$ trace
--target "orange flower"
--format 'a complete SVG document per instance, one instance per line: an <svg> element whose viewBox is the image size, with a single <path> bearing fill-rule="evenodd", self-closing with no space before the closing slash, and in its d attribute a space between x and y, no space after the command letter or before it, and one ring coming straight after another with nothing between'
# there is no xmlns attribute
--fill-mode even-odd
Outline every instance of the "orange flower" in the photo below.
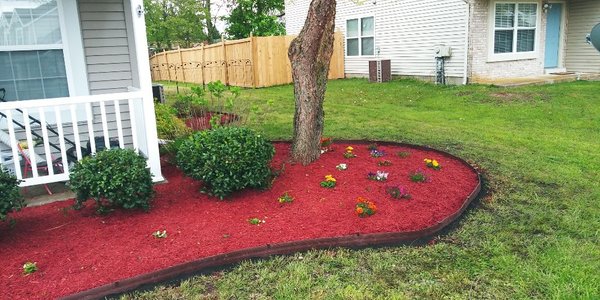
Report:
<svg viewBox="0 0 600 300"><path fill-rule="evenodd" d="M358 207L357 209L356 207L356 213L358 214L362 214L364 211L362 207Z"/></svg>

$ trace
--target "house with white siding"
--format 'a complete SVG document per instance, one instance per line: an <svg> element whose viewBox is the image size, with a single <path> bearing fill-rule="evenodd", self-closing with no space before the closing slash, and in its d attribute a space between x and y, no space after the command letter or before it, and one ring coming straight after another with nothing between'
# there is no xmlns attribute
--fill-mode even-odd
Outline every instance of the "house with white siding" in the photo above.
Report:
<svg viewBox="0 0 600 300"><path fill-rule="evenodd" d="M578 73L600 73L600 55L585 39L595 24L600 23L600 1L596 0L397 0L369 0L363 1L337 0L336 29L345 35L345 67L347 76L365 76L368 72L368 60L390 59L392 75L432 78L436 76L436 60L433 53L437 46L445 46L451 49L450 57L445 58L445 75L451 83L488 82L510 78L526 77L569 72ZM286 29L288 34L299 34L306 18L310 0L286 0Z"/></svg>
<svg viewBox="0 0 600 300"><path fill-rule="evenodd" d="M21 187L69 180L69 166L83 157L109 147L131 148L145 156L155 181L163 180L160 165L142 0L0 0L0 166L13 172L22 181Z"/></svg>

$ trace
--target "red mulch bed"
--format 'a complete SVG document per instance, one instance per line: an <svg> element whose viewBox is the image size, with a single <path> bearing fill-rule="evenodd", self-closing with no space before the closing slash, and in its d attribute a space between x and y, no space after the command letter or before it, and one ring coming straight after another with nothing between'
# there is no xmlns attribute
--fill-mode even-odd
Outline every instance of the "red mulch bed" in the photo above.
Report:
<svg viewBox="0 0 600 300"><path fill-rule="evenodd" d="M71 294L127 278L213 255L269 244L319 238L374 233L417 231L433 226L460 210L478 184L478 174L461 161L439 152L402 146L387 145L378 147L387 154L381 158L370 158L366 145L353 144L357 158L345 159L342 154L347 144L333 145L333 151L325 154L316 162L306 167L288 162L289 143L275 143L277 153L272 165L280 167L285 161L285 170L268 191L248 190L236 194L228 200L220 201L200 193L201 183L186 177L175 167L165 163L163 172L169 183L156 186L157 194L150 212L137 211L117 211L105 216L96 215L91 205L80 211L71 210L72 200L28 208L11 215L18 221L13 229L7 222L0 223L0 251L2 259L0 266L1 299L48 299ZM354 213L355 201L360 195L375 202L378 208L377 214L367 218L359 218ZM411 200L395 200L386 195L384 186L396 182L406 187L412 196ZM430 181L425 183L412 183L407 175L415 169L424 169L430 176ZM389 171L389 182L377 182L366 179L367 172L378 170ZM324 189L319 184L327 174L333 174L339 184L333 189ZM28 276L22 275L22 265L29 261L37 262L38 271ZM443 167L438 171L425 168L423 158L437 159ZM282 205L276 199L286 191L295 198L294 203ZM168 230L167 239L155 239L151 234L158 230ZM254 217L267 220L259 226L249 224L247 220ZM393 166L381 167L376 163L383 159L392 160ZM340 171L335 168L339 163L348 163L348 170ZM404 159L395 154L400 151L410 152L410 156Z"/></svg>

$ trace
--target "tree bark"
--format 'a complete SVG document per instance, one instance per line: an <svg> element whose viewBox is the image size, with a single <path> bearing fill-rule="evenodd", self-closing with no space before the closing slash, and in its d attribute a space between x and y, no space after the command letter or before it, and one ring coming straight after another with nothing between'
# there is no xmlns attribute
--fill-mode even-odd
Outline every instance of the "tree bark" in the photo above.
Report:
<svg viewBox="0 0 600 300"><path fill-rule="evenodd" d="M331 58L333 51L335 20L336 0L312 0L304 26L299 35L291 43L288 53L291 63L294 86L295 103L294 132L292 148L292 159L306 166L320 157L320 139L322 135L324 124L324 116L323 105L327 84L328 75Z"/></svg>

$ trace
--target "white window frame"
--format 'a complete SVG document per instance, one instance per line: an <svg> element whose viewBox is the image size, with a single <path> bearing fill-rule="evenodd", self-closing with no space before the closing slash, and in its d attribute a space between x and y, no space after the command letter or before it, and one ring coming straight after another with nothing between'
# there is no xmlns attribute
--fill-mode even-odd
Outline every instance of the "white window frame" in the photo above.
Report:
<svg viewBox="0 0 600 300"><path fill-rule="evenodd" d="M541 24L541 3L534 1L525 1L514 0L510 1L494 1L490 2L488 22L489 23L488 46L488 62L517 60L536 59L540 59L541 30L540 32ZM515 4L515 9L517 13L519 4L536 4L536 28L526 27L519 27L517 26L513 27L513 52L509 53L494 53L495 43L495 36L496 28L495 24L496 10L496 4ZM534 50L526 52L517 52L517 38L519 29L535 29ZM515 16L514 21L516 26L518 24L518 17Z"/></svg>
<svg viewBox="0 0 600 300"><path fill-rule="evenodd" d="M57 4L61 34L62 44L40 45L0 46L0 51L14 51L59 50L63 51L64 62L66 74L69 96L82 96L89 95L86 64L85 63L85 57L82 39L77 5L76 0L57 0ZM66 20L69 20L68 25Z"/></svg>
<svg viewBox="0 0 600 300"><path fill-rule="evenodd" d="M344 47L345 56L350 58L355 57L375 57L377 52L376 41L376 20L374 15L365 15L363 16L359 16L351 17L346 19L344 25L346 30L345 39L345 49ZM373 35L365 36L362 35L362 19L366 18L373 18ZM362 38L373 38L373 54L365 55L362 52ZM358 45L359 55L348 55L347 47L349 39L358 39ZM354 37L348 37L348 30L347 26L348 22L353 20L358 20L358 36Z"/></svg>

